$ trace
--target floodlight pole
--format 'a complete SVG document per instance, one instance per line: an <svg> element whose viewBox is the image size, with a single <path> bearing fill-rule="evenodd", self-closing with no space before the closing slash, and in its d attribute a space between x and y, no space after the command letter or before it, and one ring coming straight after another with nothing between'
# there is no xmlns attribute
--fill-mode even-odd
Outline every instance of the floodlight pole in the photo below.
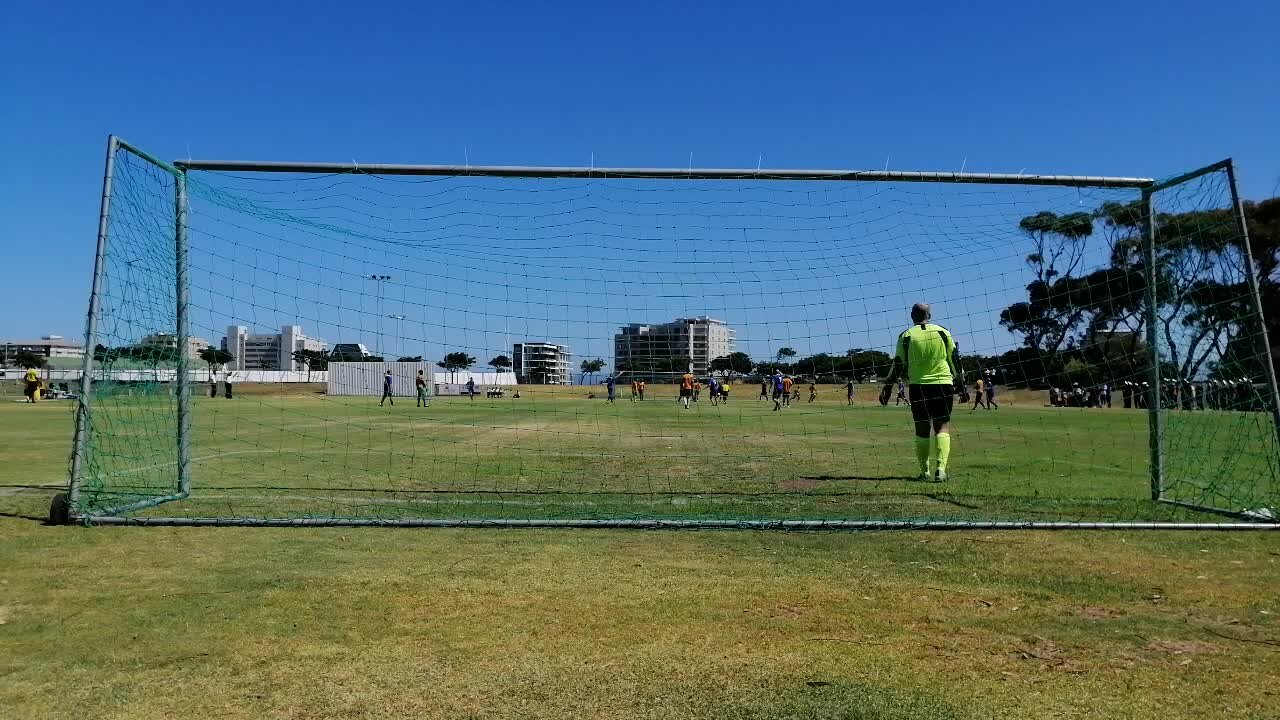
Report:
<svg viewBox="0 0 1280 720"><path fill-rule="evenodd" d="M176 327L177 355L176 367L177 401L177 492L184 496L189 493L191 484L190 467L191 390L189 380L189 300L187 216L187 171L181 168L175 175L175 265Z"/></svg>
<svg viewBox="0 0 1280 720"><path fill-rule="evenodd" d="M110 135L108 139L91 291L87 318L81 384L78 394L70 478L68 487L67 502L70 512L74 514L79 512L79 497L89 450L89 437L92 431L90 415L91 397L91 378L93 369L94 353L98 337L98 321L100 314L100 301L105 270L106 254L115 159L120 144L116 136Z"/></svg>
<svg viewBox="0 0 1280 720"><path fill-rule="evenodd" d="M1264 315L1256 269L1253 258L1246 218L1238 189L1233 160L1228 159L1225 164L1232 201L1232 210L1239 230L1245 274L1250 296L1259 327L1257 337L1261 344L1261 351L1273 418L1273 426L1276 434L1278 446L1280 446L1280 389L1278 389L1274 363L1271 353L1271 347Z"/></svg>
<svg viewBox="0 0 1280 720"><path fill-rule="evenodd" d="M1161 413L1161 378L1157 329L1159 318L1157 302L1156 237L1156 227L1153 196L1153 188L1142 188L1143 219L1145 242L1145 300L1147 307L1147 319L1146 338L1150 366L1148 372L1149 391L1147 397L1149 428L1150 474L1150 492L1153 501L1160 501L1163 496L1163 417Z"/></svg>

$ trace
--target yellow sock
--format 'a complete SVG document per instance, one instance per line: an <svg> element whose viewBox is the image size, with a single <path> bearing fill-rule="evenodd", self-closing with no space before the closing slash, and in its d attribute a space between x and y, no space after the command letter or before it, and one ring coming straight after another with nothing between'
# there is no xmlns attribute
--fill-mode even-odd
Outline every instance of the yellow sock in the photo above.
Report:
<svg viewBox="0 0 1280 720"><path fill-rule="evenodd" d="M928 468L930 451L930 438L923 438L916 436L916 453L921 473L928 474L929 470Z"/></svg>
<svg viewBox="0 0 1280 720"><path fill-rule="evenodd" d="M940 471L945 471L947 466L951 449L951 439L948 433L938 433L936 436L936 466Z"/></svg>

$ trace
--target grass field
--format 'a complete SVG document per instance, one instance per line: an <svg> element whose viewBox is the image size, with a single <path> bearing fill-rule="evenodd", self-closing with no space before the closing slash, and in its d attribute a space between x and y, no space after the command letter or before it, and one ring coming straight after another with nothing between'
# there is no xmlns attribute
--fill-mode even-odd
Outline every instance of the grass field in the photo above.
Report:
<svg viewBox="0 0 1280 720"><path fill-rule="evenodd" d="M848 407L840 390L824 386L814 404L805 397L779 413L744 384L728 406L712 406L705 398L688 411L678 409L669 387L653 387L646 402L609 404L586 396L593 388L525 388L521 399L437 398L430 409L415 408L411 398L383 408L371 398L331 397L303 388L286 395L247 392L231 401L199 397L193 403L192 497L146 509L141 517L437 518L684 519L761 520L798 519L922 521L1220 521L1218 516L1150 501L1148 418L1142 411L1045 408L1026 393L1009 397L998 411L956 409L950 483L918 483L908 410L864 400ZM1166 474L1170 497L1228 510L1280 506L1276 450L1269 415L1222 413L1169 413ZM85 509L91 514L175 491L174 400L143 387L99 397L94 415L96 438Z"/></svg>
<svg viewBox="0 0 1280 720"><path fill-rule="evenodd" d="M235 718L545 717L1136 718L1277 717L1280 665L1280 537L1272 533L1118 532L953 532L833 533L535 530L446 530L51 527L41 524L54 487L64 482L72 416L67 405L1 403L0 428L0 718L164 718L199 715ZM786 442L732 456L733 469L749 454L802 465L785 473L771 465L745 477L713 472L690 452L701 473L646 472L673 484L650 500L694 495L714 481L764 487L856 462L846 475L900 474L910 455L871 452L878 442L900 442L906 415L871 406L839 411L849 427L872 436L852 450L804 454L790 445L828 440L837 404L770 417L762 406L743 408L733 425L704 408L680 416L668 402L610 413L582 398L534 398L538 414L567 424L599 419L608 432L635 426L654 436L723 432L749 419ZM1142 499L1145 475L1071 473L1065 459L1091 457L1118 465L1146 447L1138 413L1074 413L1012 407L958 418L955 483L977 482L993 499L1015 495L1021 478L1009 442L976 459L973 452L1016 430L1070 428L1079 447L1065 458L1038 461L1093 497ZM276 420L331 406L314 397L246 396L243 401L197 403L196 426L263 447L284 441ZM243 470L258 488L239 492L264 497L263 486L300 486L298 470L261 463L284 452L202 465L203 483ZM509 454L526 447L527 481L567 482L574 470L557 471L550 445L522 446L490 418ZM363 403L343 411L370 422L367 438L417 436L408 408L376 414ZM423 425L451 438L484 431L483 410L449 399L431 408L454 426ZM425 440L412 451L427 468L465 467L465 456L433 453ZM876 476L873 496L917 493L904 482ZM864 488L848 478L792 487L804 499L834 483ZM316 473L306 479L339 486L343 475ZM219 451L207 436L197 441L197 457ZM235 497L220 499L228 512L253 505ZM310 446L287 447L289 457L306 457ZM609 488L614 479L604 473L588 481ZM401 480L387 465L377 479ZM129 419L145 426L144 409ZM850 508L848 495L829 501Z"/></svg>

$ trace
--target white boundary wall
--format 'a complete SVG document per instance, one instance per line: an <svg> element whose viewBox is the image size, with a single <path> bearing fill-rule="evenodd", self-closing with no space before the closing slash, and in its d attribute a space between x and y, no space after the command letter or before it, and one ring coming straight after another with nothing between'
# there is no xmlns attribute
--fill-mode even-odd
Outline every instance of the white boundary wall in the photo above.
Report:
<svg viewBox="0 0 1280 720"><path fill-rule="evenodd" d="M509 372L481 372L459 371L455 373L450 373L442 370L438 372L434 389L436 395L462 395L466 393L466 383L468 379L474 380L477 395L483 397L487 389L495 387L509 387L517 385L517 379L515 373Z"/></svg>
<svg viewBox="0 0 1280 720"><path fill-rule="evenodd" d="M416 397L415 379L419 370L423 370L429 390L432 386L432 366L426 362L332 362L328 364L327 379L327 394L341 396L381 396L384 372L392 372L392 392L396 397Z"/></svg>
<svg viewBox="0 0 1280 720"><path fill-rule="evenodd" d="M225 380L230 373L232 383L326 383L327 371L295 371L233 370L213 373L219 383ZM105 371L96 367L92 376L95 382L109 380L119 382L173 382L176 376L174 368L153 370L139 369ZM80 380L82 372L78 369L45 369L39 369L40 377L44 380L66 382ZM197 369L192 368L188 374L191 383L207 383L211 377L208 368ZM20 379L25 376L25 369L6 368L0 370L0 380Z"/></svg>

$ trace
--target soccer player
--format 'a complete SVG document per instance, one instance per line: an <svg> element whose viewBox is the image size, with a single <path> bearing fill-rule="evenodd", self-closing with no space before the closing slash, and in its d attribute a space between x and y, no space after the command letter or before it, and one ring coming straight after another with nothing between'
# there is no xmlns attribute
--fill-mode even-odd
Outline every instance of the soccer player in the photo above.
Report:
<svg viewBox="0 0 1280 720"><path fill-rule="evenodd" d="M847 405L853 405L854 401L854 384L852 380L849 380L846 384Z"/></svg>
<svg viewBox="0 0 1280 720"><path fill-rule="evenodd" d="M638 386L639 400L642 401L645 399L645 391L646 383L642 380L638 380Z"/></svg>
<svg viewBox="0 0 1280 720"><path fill-rule="evenodd" d="M427 391L425 378L423 370L419 370L415 380L415 384L417 393L417 402L416 406L429 407L429 399L427 395Z"/></svg>
<svg viewBox="0 0 1280 720"><path fill-rule="evenodd" d="M476 386L474 378L469 377L469 378L466 384L466 389L471 401L474 402L476 391Z"/></svg>
<svg viewBox="0 0 1280 720"><path fill-rule="evenodd" d="M895 402L895 407L902 403L907 402L906 388L903 382L899 381L898 384L898 390Z"/></svg>
<svg viewBox="0 0 1280 720"><path fill-rule="evenodd" d="M394 406L394 402L392 392L392 384L393 380L391 371L387 370L384 375L383 382L383 390L382 397L380 401L380 408L386 401L390 400L392 406Z"/></svg>
<svg viewBox="0 0 1280 720"><path fill-rule="evenodd" d="M998 409L999 405L994 401L996 387L994 370L988 370L988 374L984 384L986 396L986 401L987 409Z"/></svg>
<svg viewBox="0 0 1280 720"><path fill-rule="evenodd" d="M974 387L975 395L974 404L972 410L976 410L979 406L983 406L990 410L990 406L985 406L985 381L980 375L975 381Z"/></svg>
<svg viewBox="0 0 1280 720"><path fill-rule="evenodd" d="M633 380L631 383L631 402L636 403L639 395L639 385L638 380Z"/></svg>
<svg viewBox="0 0 1280 720"><path fill-rule="evenodd" d="M694 376L687 372L681 376L680 384L679 401L683 406L684 409L689 409L691 400L693 396L695 381Z"/></svg>
<svg viewBox="0 0 1280 720"><path fill-rule="evenodd" d="M899 336L892 368L881 393L880 402L885 405L895 381L905 375L909 381L910 403L915 429L917 458L920 470L920 479L941 482L947 479L946 471L951 449L949 429L955 383L963 381L954 341L949 331L938 325L930 323L931 312L928 304L918 303L911 308L912 326ZM934 471L930 476L930 430L934 437Z"/></svg>
<svg viewBox="0 0 1280 720"><path fill-rule="evenodd" d="M780 411L782 406L782 402L785 398L784 396L785 386L784 379L780 371L776 371L772 378L773 385L772 398L775 405L774 411Z"/></svg>
<svg viewBox="0 0 1280 720"><path fill-rule="evenodd" d="M785 376L782 381L783 387L783 405L789 407L792 397L792 389L795 381L789 376Z"/></svg>
<svg viewBox="0 0 1280 720"><path fill-rule="evenodd" d="M725 383L720 386L720 396L722 404L727 404L729 397L731 386L727 383Z"/></svg>
<svg viewBox="0 0 1280 720"><path fill-rule="evenodd" d="M607 396L607 403L612 404L615 402L616 380L616 376L611 374L606 378Z"/></svg>
<svg viewBox="0 0 1280 720"><path fill-rule="evenodd" d="M702 389L702 385L701 381L695 380L693 390L693 401L698 402L700 398L700 394Z"/></svg>
<svg viewBox="0 0 1280 720"><path fill-rule="evenodd" d="M761 378L760 389L760 393L758 399L765 400L769 400L769 386L770 384L768 376Z"/></svg>
<svg viewBox="0 0 1280 720"><path fill-rule="evenodd" d="M809 395L808 402L813 403L816 399L817 395L817 391L816 384L811 383L809 390Z"/></svg>
<svg viewBox="0 0 1280 720"><path fill-rule="evenodd" d="M720 387L717 380L713 377L709 377L706 384L708 390L710 402L713 406L718 404L720 393Z"/></svg>
<svg viewBox="0 0 1280 720"><path fill-rule="evenodd" d="M27 403L36 403L39 392L39 373L33 366L26 370L24 377L24 393Z"/></svg>

